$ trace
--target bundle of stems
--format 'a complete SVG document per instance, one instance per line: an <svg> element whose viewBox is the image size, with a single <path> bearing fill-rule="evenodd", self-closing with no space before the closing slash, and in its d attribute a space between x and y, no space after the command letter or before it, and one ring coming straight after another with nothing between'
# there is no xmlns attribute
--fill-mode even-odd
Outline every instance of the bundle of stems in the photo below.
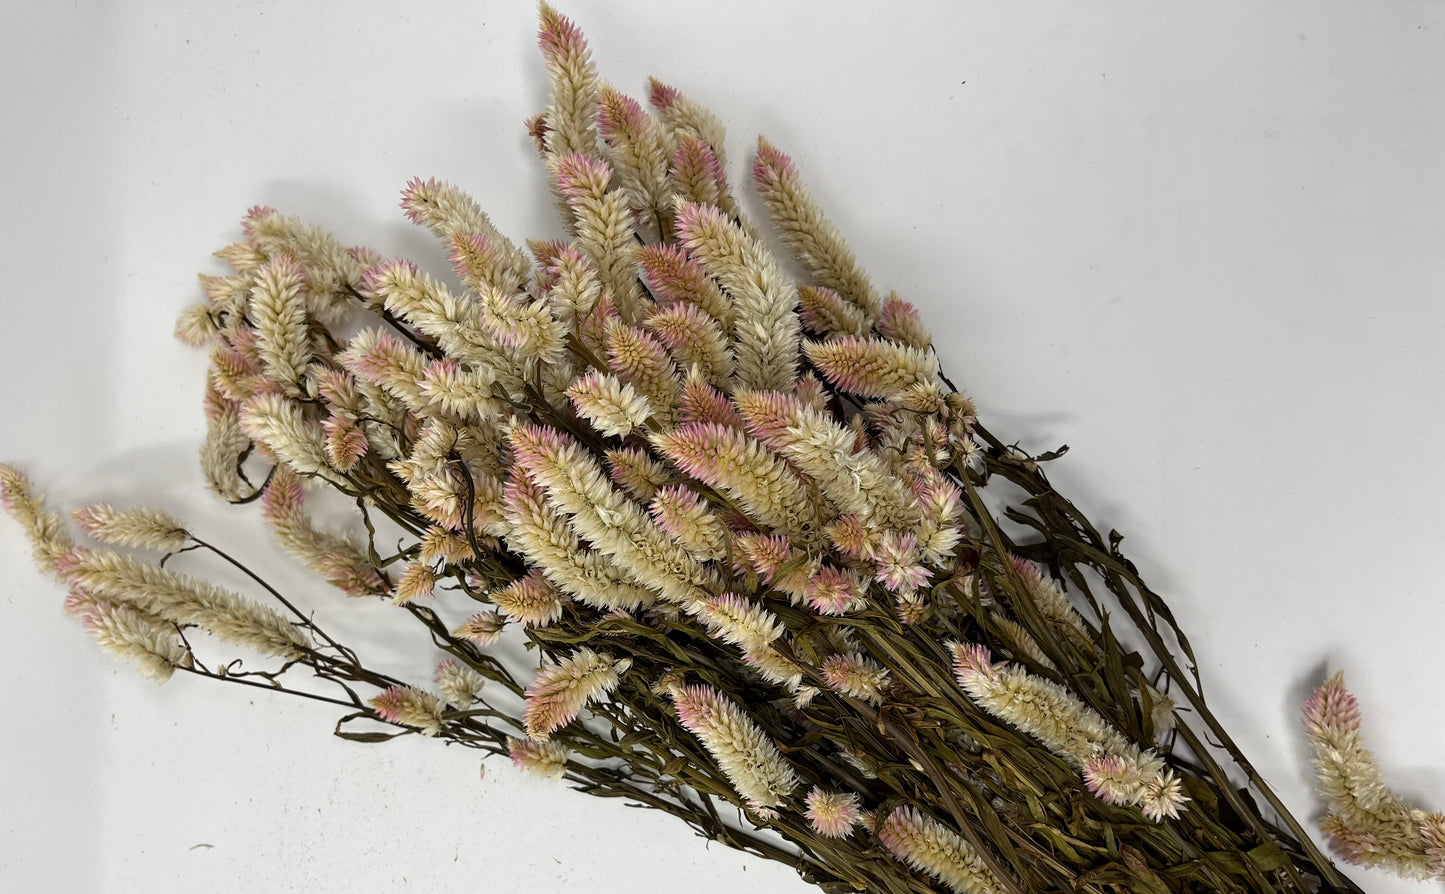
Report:
<svg viewBox="0 0 1445 894"><path fill-rule="evenodd" d="M550 105L529 123L570 238L518 247L458 188L433 180L408 183L401 206L450 250L454 285L264 207L246 213L243 240L218 251L233 272L201 278L206 300L183 313L176 334L210 351L202 464L212 490L235 504L257 504L282 545L347 597L389 599L442 656L431 684L381 672L252 568L164 512L90 505L72 513L88 537L126 550L77 545L18 470L0 466L4 504L31 534L37 563L70 586L66 607L104 645L161 681L177 672L314 699L340 708L335 734L361 743L422 734L509 758L524 770L675 815L703 837L787 865L824 890L1001 892L1354 891L1245 757L1205 702L1188 639L1119 546L1051 485L1043 468L1064 450L1032 456L987 430L967 397L939 370L928 331L906 300L877 292L782 152L761 140L750 177L804 279L789 277L731 192L717 118L670 86L651 83L653 113L600 81L579 29L544 4L539 38L551 85ZM1424 875L1443 871L1445 821L1406 806L1371 775L1352 701L1334 679L1309 707L1336 844L1348 858ZM174 570L198 552L235 566L256 585L249 597ZM324 530L304 506L313 489L341 495L356 507L354 532ZM531 659L508 658L507 643L524 642Z"/></svg>

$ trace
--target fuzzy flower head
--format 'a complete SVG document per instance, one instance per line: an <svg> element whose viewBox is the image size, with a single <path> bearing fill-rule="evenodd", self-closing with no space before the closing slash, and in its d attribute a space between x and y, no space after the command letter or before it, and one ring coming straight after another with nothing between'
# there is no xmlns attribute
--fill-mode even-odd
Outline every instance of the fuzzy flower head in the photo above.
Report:
<svg viewBox="0 0 1445 894"><path fill-rule="evenodd" d="M435 681L441 694L448 702L461 708L468 707L478 700L485 682L484 678L470 667L453 658L439 662L434 674Z"/></svg>
<svg viewBox="0 0 1445 894"><path fill-rule="evenodd" d="M437 572L427 564L420 562L410 562L404 568L399 577L392 601L398 605L403 605L423 596L431 595L439 578Z"/></svg>
<svg viewBox="0 0 1445 894"><path fill-rule="evenodd" d="M847 836L860 822L859 796L855 793L838 793L825 791L815 787L810 790L805 799L807 819L816 833L829 838L839 838Z"/></svg>
<svg viewBox="0 0 1445 894"><path fill-rule="evenodd" d="M726 533L721 523L703 499L690 489L680 485L674 485L657 490L648 508L655 522L667 535L675 539L696 556L705 559L720 559L725 553Z"/></svg>
<svg viewBox="0 0 1445 894"><path fill-rule="evenodd" d="M912 534L901 534L889 530L883 534L873 556L877 564L876 579L892 592L906 595L912 593L927 583L932 573L922 564L916 537Z"/></svg>
<svg viewBox="0 0 1445 894"><path fill-rule="evenodd" d="M883 694L890 682L890 675L887 669L859 653L848 653L830 656L822 663L822 673L830 688L845 695L874 704L882 704Z"/></svg>
<svg viewBox="0 0 1445 894"><path fill-rule="evenodd" d="M57 564L74 546L58 515L43 504L26 477L17 469L7 464L0 463L0 506L23 527L32 547L32 557L37 567L49 573L65 573L58 570Z"/></svg>
<svg viewBox="0 0 1445 894"><path fill-rule="evenodd" d="M394 686L373 697L368 703L381 719L389 723L415 727L425 736L433 737L440 734L446 707L444 702L433 694L405 686Z"/></svg>
<svg viewBox="0 0 1445 894"><path fill-rule="evenodd" d="M810 576L804 599L820 614L833 615L841 615L853 608L862 598L862 589L858 580L850 573L841 569L824 566Z"/></svg>
<svg viewBox="0 0 1445 894"><path fill-rule="evenodd" d="M1146 784L1144 793L1140 800L1140 806L1145 817L1155 822L1161 822L1166 818L1177 819L1183 804L1191 800L1183 794L1182 780L1172 771L1167 769L1161 771Z"/></svg>
<svg viewBox="0 0 1445 894"><path fill-rule="evenodd" d="M770 583L784 564L795 553L786 537L782 535L745 534L735 538L733 544L735 565L739 571L756 573L764 581Z"/></svg>
<svg viewBox="0 0 1445 894"><path fill-rule="evenodd" d="M452 635L468 639L481 646L490 646L497 642L506 624L506 618L497 611L484 611L474 615L453 631Z"/></svg>
<svg viewBox="0 0 1445 894"><path fill-rule="evenodd" d="M86 535L100 542L164 552L173 552L184 548L190 537L180 522L160 510L142 508L120 511L105 503L96 503L73 510L71 515Z"/></svg>
<svg viewBox="0 0 1445 894"><path fill-rule="evenodd" d="M101 599L92 599L73 592L67 603L68 612L79 617L84 627L103 649L116 656L134 663L143 675L156 682L164 682L171 677L176 667L190 667L191 658L180 638L176 627L132 606Z"/></svg>
<svg viewBox="0 0 1445 894"><path fill-rule="evenodd" d="M699 606L697 614L699 618L717 638L740 647L746 651L758 651L767 647L784 633L784 628L775 615L763 607L735 594L729 593L709 599Z"/></svg>
<svg viewBox="0 0 1445 894"><path fill-rule="evenodd" d="M552 161L550 165L555 178L558 192L570 203L578 203L586 201L600 201L606 192L612 177L612 170L603 159L580 154L560 156Z"/></svg>
<svg viewBox="0 0 1445 894"><path fill-rule="evenodd" d="M879 842L900 861L941 881L956 894L1000 894L1004 890L994 879L975 850L957 834L913 808L897 808L884 819L878 831Z"/></svg>
<svg viewBox="0 0 1445 894"><path fill-rule="evenodd" d="M510 759L515 767L543 779L560 780L566 772L566 764L570 753L564 745L553 741L540 742L522 739L508 738L508 746Z"/></svg>
<svg viewBox="0 0 1445 894"><path fill-rule="evenodd" d="M823 342L808 342L803 345L805 353L826 379L841 390L866 397L888 399L898 396L916 383L930 381L938 375L937 358L930 353L886 340L846 336Z"/></svg>
<svg viewBox="0 0 1445 894"><path fill-rule="evenodd" d="M1304 723L1311 739L1337 748L1348 740L1353 740L1358 736L1361 720L1357 699L1344 686L1343 672L1338 672L1315 690L1304 706Z"/></svg>
<svg viewBox="0 0 1445 894"><path fill-rule="evenodd" d="M678 147L671 160L670 175L677 194L686 201L719 205L729 193L725 170L712 148L703 140L691 134L682 134L678 140Z"/></svg>
<svg viewBox="0 0 1445 894"><path fill-rule="evenodd" d="M794 771L783 758L776 745L742 708L713 688L705 685L684 686L675 685L668 694L673 700L680 723L700 740L738 791L753 809L778 807L797 788L799 781Z"/></svg>
<svg viewBox="0 0 1445 894"><path fill-rule="evenodd" d="M533 569L527 575L505 588L490 594L494 604L510 619L531 627L547 625L561 617L563 610L562 594L539 570Z"/></svg>
<svg viewBox="0 0 1445 894"><path fill-rule="evenodd" d="M619 661L606 654L584 648L559 662L541 669L525 693L524 724L528 734L534 740L541 741L576 718L586 704L604 697L618 685L620 676L630 665L630 660Z"/></svg>
<svg viewBox="0 0 1445 894"><path fill-rule="evenodd" d="M638 393L631 385L623 383L614 376L594 370L576 380L567 390L567 395L580 416L590 422L599 433L615 437L626 437L635 428L642 428L653 411L646 397Z"/></svg>

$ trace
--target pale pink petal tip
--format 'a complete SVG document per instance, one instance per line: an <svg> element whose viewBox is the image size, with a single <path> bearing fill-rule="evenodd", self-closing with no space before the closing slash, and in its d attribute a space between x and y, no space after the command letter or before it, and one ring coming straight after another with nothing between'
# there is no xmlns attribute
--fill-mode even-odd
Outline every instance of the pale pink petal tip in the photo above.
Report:
<svg viewBox="0 0 1445 894"><path fill-rule="evenodd" d="M1357 731L1360 726L1359 706L1355 697L1344 688L1343 672L1338 672L1318 688L1307 701L1304 708L1304 720L1308 733L1316 739L1327 736Z"/></svg>
<svg viewBox="0 0 1445 894"><path fill-rule="evenodd" d="M775 179L795 176L796 169L792 160L787 154L778 149L764 138L760 137L758 150L754 160L753 173L755 181L761 185Z"/></svg>
<svg viewBox="0 0 1445 894"><path fill-rule="evenodd" d="M554 62L565 57L575 57L587 51L587 44L580 29L568 18L560 14L548 4L542 3L540 10L539 46L547 62Z"/></svg>
<svg viewBox="0 0 1445 894"><path fill-rule="evenodd" d="M242 224L243 231L248 237L252 235L256 222L263 218L278 214L275 209L264 205L254 205L246 211Z"/></svg>
<svg viewBox="0 0 1445 894"><path fill-rule="evenodd" d="M610 144L617 135L627 135L639 133L646 127L647 114L636 100L610 88L604 88L600 99L598 114L598 131Z"/></svg>
<svg viewBox="0 0 1445 894"><path fill-rule="evenodd" d="M677 89L654 78L649 78L649 101L653 106L661 111L666 111L681 99L681 94Z"/></svg>
<svg viewBox="0 0 1445 894"><path fill-rule="evenodd" d="M1117 805L1129 802L1132 792L1131 787L1126 784L1126 766L1123 758L1117 755L1100 754L1085 764L1082 771L1083 778L1089 791L1105 803Z"/></svg>
<svg viewBox="0 0 1445 894"><path fill-rule="evenodd" d="M553 165L558 190L565 198L573 201L599 197L605 192L612 175L611 168L601 159L579 154L571 154L557 159Z"/></svg>
<svg viewBox="0 0 1445 894"><path fill-rule="evenodd" d="M951 645L954 662L955 673L959 678L983 676L991 674L994 667L991 658L991 652L987 647L976 643L964 643Z"/></svg>

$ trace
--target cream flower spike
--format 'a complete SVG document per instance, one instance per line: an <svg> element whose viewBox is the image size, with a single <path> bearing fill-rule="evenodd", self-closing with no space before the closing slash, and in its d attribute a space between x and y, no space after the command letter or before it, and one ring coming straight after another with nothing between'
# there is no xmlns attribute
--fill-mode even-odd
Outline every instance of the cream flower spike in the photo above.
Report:
<svg viewBox="0 0 1445 894"><path fill-rule="evenodd" d="M95 540L116 545L166 552L174 552L184 548L189 541L189 535L181 523L169 515L159 510L141 507L122 511L104 503L96 503L72 510L71 515L85 534Z"/></svg>
<svg viewBox="0 0 1445 894"><path fill-rule="evenodd" d="M1445 880L1445 815L1415 809L1387 786L1377 760L1363 743L1358 701L1344 686L1343 672L1338 672L1315 690L1304 706L1303 721L1314 751L1317 786L1329 813L1320 825L1336 852L1346 861L1359 865L1382 867L1406 877Z"/></svg>

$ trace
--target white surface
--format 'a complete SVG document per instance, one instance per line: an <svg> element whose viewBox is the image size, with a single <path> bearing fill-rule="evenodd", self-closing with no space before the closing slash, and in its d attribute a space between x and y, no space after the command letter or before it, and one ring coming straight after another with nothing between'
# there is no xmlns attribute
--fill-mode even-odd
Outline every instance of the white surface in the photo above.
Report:
<svg viewBox="0 0 1445 894"><path fill-rule="evenodd" d="M881 4L573 3L564 7L586 30L606 78L639 96L652 73L716 108L729 126L734 178L760 130L793 155L880 285L896 288L922 308L952 375L975 394L992 429L1034 450L1073 445L1051 476L1102 525L1119 527L1133 556L1194 637L1214 707L1301 817L1313 814L1296 705L1327 668L1347 667L1390 781L1428 805L1445 806L1445 710L1438 687L1445 590L1442 447L1445 443L1445 251L1445 6L1421 3L917 4L903 21ZM170 339L171 322L248 205L261 202L325 223L345 239L437 265L442 255L395 210L406 178L435 175L463 184L517 237L555 233L541 171L519 124L545 101L530 4L152 4L7 4L0 13L3 144L3 457L23 464L58 503L141 498L179 512L295 586L307 581L267 543L256 518L203 497L194 463L203 357ZM331 710L181 678L159 689L100 654L58 610L61 594L30 570L17 528L0 522L0 664L9 692L0 744L0 879L13 891L463 890L805 891L787 870L697 842L676 821L522 780L500 762L479 782L474 756L425 741L366 747L330 738ZM1361 872L1372 893L1428 889ZM362 626L331 600L341 630Z"/></svg>

